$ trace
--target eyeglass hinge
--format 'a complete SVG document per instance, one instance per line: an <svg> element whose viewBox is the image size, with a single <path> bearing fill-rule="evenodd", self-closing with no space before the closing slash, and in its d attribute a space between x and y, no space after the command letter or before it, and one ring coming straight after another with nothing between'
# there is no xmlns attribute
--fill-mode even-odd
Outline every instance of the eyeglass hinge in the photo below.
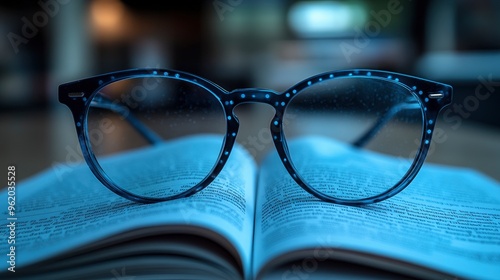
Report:
<svg viewBox="0 0 500 280"><path fill-rule="evenodd" d="M443 98L444 97L444 93L442 91L439 91L435 92L430 92L428 96L428 97L432 99L436 99Z"/></svg>
<svg viewBox="0 0 500 280"><path fill-rule="evenodd" d="M70 92L69 94L68 92L68 97L73 98L80 98L84 96L84 92Z"/></svg>

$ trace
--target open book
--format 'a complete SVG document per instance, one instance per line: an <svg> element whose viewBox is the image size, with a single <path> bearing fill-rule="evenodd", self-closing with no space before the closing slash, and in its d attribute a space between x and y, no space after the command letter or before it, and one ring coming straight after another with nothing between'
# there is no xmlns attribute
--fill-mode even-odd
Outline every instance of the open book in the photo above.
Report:
<svg viewBox="0 0 500 280"><path fill-rule="evenodd" d="M274 153L270 154L259 167L241 146L236 145L222 172L211 185L191 197L154 204L133 203L111 192L95 179L86 165L78 165L64 171L52 169L16 185L15 229L15 244L8 244L5 234L0 246L2 256L0 276L4 279L14 278L53 279L320 279L338 277L395 277L403 275L427 278L469 278L494 279L500 277L500 184L474 171L426 164L412 184L403 192L386 201L362 207L344 206L319 201L294 183ZM177 140L108 159L147 163L150 157L161 156L162 151L180 151L205 149L213 143L208 135ZM288 145L313 145L320 140L323 148L344 153L346 157L355 152L336 143L310 137L295 140ZM0 201L4 223L9 216L7 210L8 192L2 191ZM144 180L154 180L147 164L138 164ZM377 154L367 153L366 157L376 160ZM384 158L385 163L390 168L390 158ZM199 160L204 161L203 153L199 153Z"/></svg>

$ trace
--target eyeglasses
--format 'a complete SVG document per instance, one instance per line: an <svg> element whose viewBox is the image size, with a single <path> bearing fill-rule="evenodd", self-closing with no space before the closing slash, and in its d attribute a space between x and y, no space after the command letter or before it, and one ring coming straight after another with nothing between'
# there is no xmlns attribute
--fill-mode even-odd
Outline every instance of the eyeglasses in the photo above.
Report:
<svg viewBox="0 0 500 280"><path fill-rule="evenodd" d="M271 106L276 110L268 129L262 131L275 145L280 161L296 183L309 193L324 201L349 205L374 203L391 197L403 190L415 178L426 157L439 111L452 102L452 86L402 74L375 70L351 70L328 72L305 79L283 92L254 88L236 89L230 92L203 78L183 72L161 69L134 69L101 75L60 85L58 99L72 111L83 155L93 174L110 190L123 197L136 202L149 203L181 198L195 194L210 184L221 172L235 144L240 123L233 109L243 103L263 103Z"/></svg>

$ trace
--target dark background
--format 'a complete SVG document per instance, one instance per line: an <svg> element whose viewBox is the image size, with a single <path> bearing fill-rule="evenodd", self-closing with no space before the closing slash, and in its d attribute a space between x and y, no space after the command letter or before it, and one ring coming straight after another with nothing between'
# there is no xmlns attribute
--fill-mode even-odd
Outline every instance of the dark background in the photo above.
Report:
<svg viewBox="0 0 500 280"><path fill-rule="evenodd" d="M61 83L110 71L139 67L155 67L182 70L207 78L226 88L259 87L283 90L313 74L339 69L358 68L372 68L401 72L451 84L456 89L454 102L438 123L445 133L429 157L429 161L475 168L500 179L500 18L500 1L486 0L430 1L390 0L364 1L356 0L306 1L283 0L279 1L249 0L181 1L115 0L71 1L42 0L38 1L3 1L0 6L0 162L3 169L16 164L20 180L44 169L77 160L79 151L69 110L57 102L57 86Z"/></svg>

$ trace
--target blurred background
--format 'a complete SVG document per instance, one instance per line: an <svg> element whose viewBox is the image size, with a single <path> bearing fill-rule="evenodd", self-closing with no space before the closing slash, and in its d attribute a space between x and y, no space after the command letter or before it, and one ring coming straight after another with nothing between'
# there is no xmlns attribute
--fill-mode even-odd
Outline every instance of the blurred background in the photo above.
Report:
<svg viewBox="0 0 500 280"><path fill-rule="evenodd" d="M474 168L500 181L500 0L440 0L436 1L384 0L371 1L351 0L279 0L275 1L253 0L189 0L164 2L145 0L97 0L87 1L51 0L31 1L20 0L0 2L0 132L0 166L16 165L18 181L48 168L56 168L82 159L70 111L57 101L57 86L62 83L106 72L138 67L158 67L186 71L209 79L229 90L244 87L257 87L283 90L312 75L325 71L354 68L372 68L401 72L451 84L456 89L453 104L442 112L428 161ZM260 128L268 126L272 112L260 106L250 106L246 110L263 113L243 124L238 140L257 157L270 147L270 141L257 137Z"/></svg>

